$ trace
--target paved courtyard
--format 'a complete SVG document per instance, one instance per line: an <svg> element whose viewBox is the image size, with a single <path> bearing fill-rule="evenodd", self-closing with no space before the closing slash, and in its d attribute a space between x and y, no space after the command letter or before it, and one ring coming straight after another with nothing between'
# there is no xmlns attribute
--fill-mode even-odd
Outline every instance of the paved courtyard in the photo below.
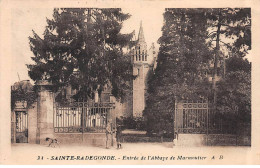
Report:
<svg viewBox="0 0 260 168"><path fill-rule="evenodd" d="M249 147L234 147L229 146L217 147L216 146L212 147L173 147L171 143L123 143L123 149L118 150L114 146L107 150L103 147L98 147L79 145L60 145L60 147L55 148L34 144L13 144L11 148L11 159L8 163L17 164L217 164L215 163L224 164L231 164L238 163L236 164L254 163L249 156L255 155L255 151ZM260 156L258 152L258 154L259 162ZM236 158L245 158L239 160Z"/></svg>

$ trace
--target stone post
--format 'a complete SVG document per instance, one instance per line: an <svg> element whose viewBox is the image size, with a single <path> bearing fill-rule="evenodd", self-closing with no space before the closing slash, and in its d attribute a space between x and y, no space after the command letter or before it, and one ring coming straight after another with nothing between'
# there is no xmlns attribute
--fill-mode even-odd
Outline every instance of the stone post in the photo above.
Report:
<svg viewBox="0 0 260 168"><path fill-rule="evenodd" d="M54 138L54 127L53 123L54 107L54 95L50 90L52 86L49 82L45 80L40 80L42 81L38 81L36 84L38 88L37 115L37 124L36 139L36 143L39 144L46 144L48 143L44 140L48 137L51 138Z"/></svg>
<svg viewBox="0 0 260 168"><path fill-rule="evenodd" d="M28 143L35 144L37 139L36 137L37 131L37 111L38 113L37 108L37 102L35 102L31 105L32 106L28 108Z"/></svg>

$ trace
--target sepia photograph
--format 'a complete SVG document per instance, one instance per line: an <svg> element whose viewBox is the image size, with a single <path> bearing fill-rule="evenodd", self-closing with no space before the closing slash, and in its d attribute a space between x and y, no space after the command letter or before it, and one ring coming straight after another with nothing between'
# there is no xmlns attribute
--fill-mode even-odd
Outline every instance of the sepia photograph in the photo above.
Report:
<svg viewBox="0 0 260 168"><path fill-rule="evenodd" d="M16 165L31 164L165 164L260 164L259 129L260 118L257 110L252 110L252 92L259 92L252 89L253 73L252 64L256 65L256 44L252 39L260 37L252 27L252 23L259 25L259 11L252 7L254 2L236 5L219 6L187 5L173 5L176 1L165 3L158 1L123 2L119 5L109 5L104 2L84 2L79 5L60 3L42 6L43 2L29 5L27 1L21 7L10 1L1 4L1 32L1 48L5 49L1 59L1 86L5 85L6 89L2 88L1 100L5 100L6 108L1 108L0 151L0 164L12 164ZM2 98L5 92L10 99ZM8 11L8 17L3 14ZM253 105L257 107L257 101Z"/></svg>

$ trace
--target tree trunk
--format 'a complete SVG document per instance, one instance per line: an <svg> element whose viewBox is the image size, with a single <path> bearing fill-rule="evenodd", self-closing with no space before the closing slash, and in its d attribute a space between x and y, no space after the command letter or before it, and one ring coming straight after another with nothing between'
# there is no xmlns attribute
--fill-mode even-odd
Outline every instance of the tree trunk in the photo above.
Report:
<svg viewBox="0 0 260 168"><path fill-rule="evenodd" d="M220 33L221 23L221 19L219 18L217 26L216 44L215 53L214 62L214 66L212 82L213 97L214 109L216 109L217 93L216 83L217 73L218 68L219 56L220 44L219 46L220 40Z"/></svg>

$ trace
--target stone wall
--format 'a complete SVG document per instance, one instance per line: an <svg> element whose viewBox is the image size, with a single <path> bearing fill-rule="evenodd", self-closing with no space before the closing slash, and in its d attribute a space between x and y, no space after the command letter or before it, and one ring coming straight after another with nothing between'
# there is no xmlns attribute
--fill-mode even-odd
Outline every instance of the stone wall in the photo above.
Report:
<svg viewBox="0 0 260 168"><path fill-rule="evenodd" d="M208 136L205 134L179 134L177 146L250 146L251 144L251 138L250 136L242 135L238 136L229 134L209 134Z"/></svg>
<svg viewBox="0 0 260 168"><path fill-rule="evenodd" d="M83 144L85 145L105 147L106 143L106 134L104 133L83 133L85 134L79 133L55 133L55 137L60 143L60 145L67 144ZM110 134L109 137L109 145L110 147L112 142L115 147L116 141L114 133L113 135L113 142L110 140L112 140L112 136Z"/></svg>

